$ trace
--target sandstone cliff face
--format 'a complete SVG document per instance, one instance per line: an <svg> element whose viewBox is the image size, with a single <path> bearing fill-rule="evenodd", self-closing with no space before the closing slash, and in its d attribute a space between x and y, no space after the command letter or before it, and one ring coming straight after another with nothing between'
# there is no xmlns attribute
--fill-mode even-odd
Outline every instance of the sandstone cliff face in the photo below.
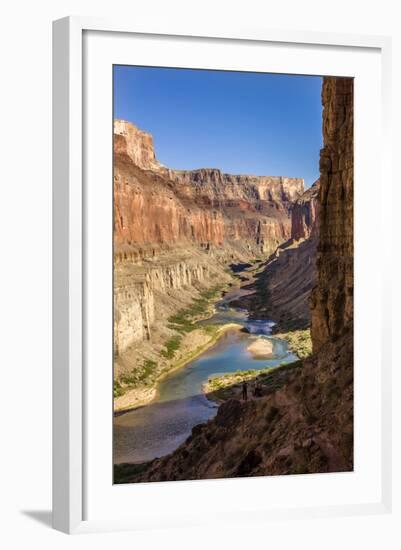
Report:
<svg viewBox="0 0 401 550"><path fill-rule="evenodd" d="M114 243L116 252L134 250L141 246L160 245L175 245L179 243L208 243L216 245L221 245L223 241L223 224L222 213L218 211L203 210L195 204L185 205L176 195L171 185L159 175L153 172L145 172L132 163L129 156L119 153L115 156L114 171Z"/></svg>
<svg viewBox="0 0 401 550"><path fill-rule="evenodd" d="M268 201L278 208L283 203L290 203L296 200L304 191L304 179L268 176L236 175L223 173L217 169L204 168L190 171L168 170L168 176L180 185L180 191L191 197L198 195L206 197L215 202L223 204L227 201L243 200L248 202L261 201Z"/></svg>
<svg viewBox="0 0 401 550"><path fill-rule="evenodd" d="M222 282L229 278L218 267L214 267L200 254L194 256L184 252L176 253L174 258L170 258L170 253L160 252L155 259L147 259L142 262L128 261L122 261L115 264L114 274L115 278L114 291L114 351L116 355L120 355L133 344L151 340L157 338L157 333L154 333L153 326L156 319L163 323L167 324L167 317L175 311L167 306L162 301L170 300L174 304L176 300L182 306L178 296L183 294L182 289L193 289L193 292L187 291L188 299L196 295L196 290L207 286L210 281L219 278Z"/></svg>
<svg viewBox="0 0 401 550"><path fill-rule="evenodd" d="M203 169L191 171L170 170L160 165L156 159L151 136L139 130L134 125L118 119L115 123L115 163L114 176L115 226L114 230L116 251L144 244L148 245L153 243L174 244L180 242L221 246L227 242L247 249L250 255L271 253L282 242L290 237L291 225L290 214L293 203L304 191L302 179L277 177L237 176L222 173L216 169Z"/></svg>
<svg viewBox="0 0 401 550"><path fill-rule="evenodd" d="M291 231L291 209L294 202L303 192L303 180L277 177L235 176L212 169L185 171L169 170L157 161L151 135L124 121L116 120L114 126L114 260L115 264L114 329L114 348L117 356L122 354L131 346L152 338L152 326L156 321L165 322L165 316L156 313L168 310L162 292L169 293L200 284L206 286L215 280L224 281L228 279L224 271L226 264L271 254L279 244L288 239Z"/></svg>
<svg viewBox="0 0 401 550"><path fill-rule="evenodd" d="M277 248L267 261L263 269L256 277L256 281L254 285L254 294L244 298L243 302L251 312L252 317L273 319L276 323L276 329L280 331L296 328L305 328L309 326L311 321L310 310L310 295L315 282L317 237L318 233L318 218L317 220L319 180L312 187L306 190L303 194L293 205L291 215L291 232L292 238Z"/></svg>
<svg viewBox="0 0 401 550"><path fill-rule="evenodd" d="M162 165L156 160L153 143L153 138L149 133L142 131L135 126L123 120L114 120L114 152L126 154L137 167L146 170L153 170L157 171L162 169Z"/></svg>
<svg viewBox="0 0 401 550"><path fill-rule="evenodd" d="M141 473L133 477L133 481L152 481L319 472L350 471L353 467L353 368L352 241L353 178L352 161L353 137L353 79L324 77L322 100L324 108L323 117L324 147L321 152L321 170L319 200L319 237L316 287L313 292L312 309L312 335L314 354L298 368L293 369L279 389L273 389L260 399L247 403L231 400L221 406L215 419L194 428L191 437L172 454L154 461Z"/></svg>
<svg viewBox="0 0 401 550"><path fill-rule="evenodd" d="M121 277L116 277L117 281L114 286L114 351L115 355L119 355L127 349L132 343L151 338L150 327L154 320L155 316L155 312L154 308L155 302L153 289L148 281L142 282L132 282Z"/></svg>
<svg viewBox="0 0 401 550"><path fill-rule="evenodd" d="M291 239L296 240L305 239L309 238L313 230L317 230L318 221L318 198L319 180L318 180L296 200L292 209L291 218Z"/></svg>
<svg viewBox="0 0 401 550"><path fill-rule="evenodd" d="M324 78L322 97L324 109L323 116L323 132L324 146L321 151L320 164L320 184L319 201L320 205L319 226L320 235L317 258L317 284L312 296L311 308L313 349L317 351L328 341L334 341L347 329L351 327L353 320L353 80L349 78Z"/></svg>

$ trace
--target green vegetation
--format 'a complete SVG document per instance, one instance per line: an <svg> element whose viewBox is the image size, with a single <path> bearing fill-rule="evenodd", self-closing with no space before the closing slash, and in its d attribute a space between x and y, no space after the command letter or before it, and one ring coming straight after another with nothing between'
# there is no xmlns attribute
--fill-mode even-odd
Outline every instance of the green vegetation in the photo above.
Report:
<svg viewBox="0 0 401 550"><path fill-rule="evenodd" d="M212 337L217 334L219 327L215 325L208 325L200 327L196 322L201 319L206 317L213 312L212 305L221 294L225 285L216 285L213 288L200 292L199 297L194 300L188 307L179 311L168 318L168 327L176 332L164 345L161 355L164 359L171 360L175 357L176 353L180 347L184 335L198 328L202 328L204 332ZM154 382L160 372L158 372L158 364L154 361L146 359L141 367L136 367L129 372L121 375L119 379L114 381L114 398L119 397L128 391L139 386L150 385ZM198 350L194 350L195 355ZM167 370L170 370L171 364Z"/></svg>
<svg viewBox="0 0 401 550"><path fill-rule="evenodd" d="M122 375L119 379L114 381L113 394L115 398L119 397L128 391L136 387L150 382L152 378L152 375L156 372L157 368L157 362L147 359L146 359L141 367L133 369L128 373Z"/></svg>
<svg viewBox="0 0 401 550"><path fill-rule="evenodd" d="M168 359L170 359L174 357L176 351L179 349L182 338L183 337L176 335L178 336L174 336L167 341L165 345L165 350L161 351L162 356Z"/></svg>
<svg viewBox="0 0 401 550"><path fill-rule="evenodd" d="M155 361L149 360L148 359L144 361L144 364L142 370L140 374L140 381L146 380L152 373L156 370L157 364Z"/></svg>
<svg viewBox="0 0 401 550"><path fill-rule="evenodd" d="M237 273L232 271L233 270L229 268L225 268L224 270L227 275L229 275L232 279L234 284L238 284L234 282L235 280L239 282L240 282L243 280L243 276L238 272Z"/></svg>
<svg viewBox="0 0 401 550"><path fill-rule="evenodd" d="M284 333L275 334L274 337L286 340L289 344L289 348L301 359L304 359L312 354L312 342L311 338L310 329L303 330L295 330Z"/></svg>
<svg viewBox="0 0 401 550"><path fill-rule="evenodd" d="M270 369L264 369L262 370L245 370L241 371L239 370L234 373L226 374L221 376L210 378L207 383L207 391L215 391L231 385L241 383L245 380L249 380L255 378Z"/></svg>
<svg viewBox="0 0 401 550"><path fill-rule="evenodd" d="M207 334L213 336L218 332L220 326L211 324L209 325L202 326L203 331Z"/></svg>
<svg viewBox="0 0 401 550"><path fill-rule="evenodd" d="M124 394L126 390L123 388L118 380L116 380L114 381L113 392L114 398L120 397L120 396Z"/></svg>
<svg viewBox="0 0 401 550"><path fill-rule="evenodd" d="M179 311L174 315L168 317L169 327L170 328L182 334L190 332L196 328L195 322L206 315L205 314L210 310L211 302L215 301L218 297L223 289L222 284L209 289L201 292L199 298L195 299L191 305L186 308Z"/></svg>
<svg viewBox="0 0 401 550"><path fill-rule="evenodd" d="M259 370L245 370L216 377L210 378L203 388L204 391L210 399L218 401L224 401L233 398L241 398L241 385L244 380L248 382L258 382L262 389L264 396L279 389L286 381L291 373L296 369L302 367L302 361L296 361L294 362L280 365Z"/></svg>
<svg viewBox="0 0 401 550"><path fill-rule="evenodd" d="M176 331L181 334L172 337L165 343L165 350L162 351L162 356L168 359L172 359L179 348L182 338L182 334L188 333L197 328L196 321L204 317L211 310L211 305L219 296L223 289L223 285L218 285L210 289L201 292L199 298L196 298L187 308L180 310L175 314L168 318L169 328ZM214 334L218 327L211 325L203 327L208 334Z"/></svg>

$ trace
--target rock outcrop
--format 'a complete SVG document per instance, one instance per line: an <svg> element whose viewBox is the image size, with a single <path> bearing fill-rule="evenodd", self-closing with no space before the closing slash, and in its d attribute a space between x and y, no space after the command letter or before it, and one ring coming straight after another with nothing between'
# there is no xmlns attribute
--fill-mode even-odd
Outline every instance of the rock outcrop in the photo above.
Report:
<svg viewBox="0 0 401 550"><path fill-rule="evenodd" d="M324 147L321 152L321 170L319 200L319 236L316 286L312 298L312 335L314 354L299 368L290 371L287 381L268 395L247 403L231 400L221 406L216 417L203 425L196 426L185 443L170 455L153 461L140 474L132 476L132 481L153 481L343 471L353 470L353 332L352 275L353 271L352 244L353 175L352 164L353 138L353 79L325 76L322 95Z"/></svg>
<svg viewBox="0 0 401 550"><path fill-rule="evenodd" d="M114 121L114 153L127 155L134 165L144 170L149 170L158 171L164 167L157 161L154 149L153 139L150 134L139 129L134 125L122 120L118 119Z"/></svg>
<svg viewBox="0 0 401 550"><path fill-rule="evenodd" d="M320 206L319 225L320 236L317 257L318 274L316 287L312 296L312 328L313 348L316 352L328 341L335 341L343 333L344 329L352 326L353 320L353 80L348 78L324 78L322 94L324 110L323 115L323 136L324 144L320 158L320 183L319 202Z"/></svg>
<svg viewBox="0 0 401 550"><path fill-rule="evenodd" d="M303 193L301 197L297 199L292 209L291 218L291 239L293 240L308 239L313 231L317 231L318 227L318 202L319 179L312 186Z"/></svg>
<svg viewBox="0 0 401 550"><path fill-rule="evenodd" d="M349 360L351 342L345 333L336 346L331 343L326 345L321 359L315 358L308 360L304 366L289 373L283 386L258 399L245 404L233 398L219 406L218 415L206 424L195 426L190 437L172 454L149 463L142 473L133 477L131 481L165 481L253 476L280 475L350 471L353 466L352 379L346 369L338 368L335 363L346 364Z"/></svg>
<svg viewBox="0 0 401 550"><path fill-rule="evenodd" d="M115 263L114 272L114 352L116 356L123 354L131 345L147 341L157 340L162 332L154 330L153 324L157 321L161 324L167 325L167 318L197 296L198 291L206 288L214 281L218 280L222 282L229 281L229 277L218 265L210 261L211 258L194 251L175 251L173 258L171 251L160 251L155 258L148 258L140 262L136 261L125 260Z"/></svg>
<svg viewBox="0 0 401 550"><path fill-rule="evenodd" d="M266 201L269 206L278 208L283 206L288 208L304 191L304 184L303 179L274 176L235 175L223 173L217 169L202 168L204 169L187 171L183 170L168 170L168 176L180 185L179 191L189 197L201 196L206 198L215 204L224 206L229 201L244 201L251 203L258 201Z"/></svg>
<svg viewBox="0 0 401 550"><path fill-rule="evenodd" d="M142 170L135 165L126 154L116 154L114 164L114 239L115 253L136 253L141 246L145 253L146 248L153 250L155 245L174 246L178 244L222 245L224 237L224 223L221 211L210 209L203 209L194 203L186 204L176 195L173 182L166 180L156 172Z"/></svg>
<svg viewBox="0 0 401 550"><path fill-rule="evenodd" d="M256 281L253 285L254 293L243 298L242 303L251 311L251 317L273 319L276 323L275 330L303 329L310 326L311 321L310 308L310 295L315 282L317 237L318 237L318 219L317 215L318 205L319 179L297 200L292 207L291 218L291 238L280 246L276 250L269 258L260 272L255 277Z"/></svg>
<svg viewBox="0 0 401 550"><path fill-rule="evenodd" d="M304 191L303 179L279 177L230 175L215 169L204 169L189 171L168 170L156 160L151 136L125 121L117 120L115 124L115 153L114 176L115 224L114 232L116 252L140 245L190 243L198 245L236 246L251 255L269 253L290 236L291 226L290 214L293 203Z"/></svg>

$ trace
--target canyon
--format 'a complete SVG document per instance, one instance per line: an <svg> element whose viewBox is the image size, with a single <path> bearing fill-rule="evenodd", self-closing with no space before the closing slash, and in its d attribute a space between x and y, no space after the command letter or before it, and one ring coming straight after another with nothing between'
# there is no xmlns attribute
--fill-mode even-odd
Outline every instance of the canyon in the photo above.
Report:
<svg viewBox="0 0 401 550"><path fill-rule="evenodd" d="M184 309L210 288L223 289L233 284L233 275L230 266L257 260L261 261L273 254L282 243L289 240L293 231L292 210L305 192L303 179L273 176L230 175L213 168L203 168L195 170L173 170L162 165L156 158L152 136L126 121L116 120L114 124L114 377L117 382L144 372L146 364L156 365L153 374L155 378L170 366L165 357L165 344L177 336L177 331L168 320L175 314ZM115 405L118 409L123 401L122 396L116 396ZM305 213L305 225L311 224Z"/></svg>
<svg viewBox="0 0 401 550"><path fill-rule="evenodd" d="M291 235L289 239L279 246L263 265L256 277L255 283L249 287L254 292L241 302L250 310L252 318L259 318L274 319L276 323L275 332L283 330L305 329L310 326L311 320L309 297L315 284L316 266L316 252L318 240L318 197L320 181L318 180L296 200L291 211Z"/></svg>
<svg viewBox="0 0 401 550"><path fill-rule="evenodd" d="M255 295L265 289L264 298L242 297L253 313L271 315L275 308L278 315L291 305L299 312L281 319L282 323L307 323L310 318L313 352L311 356L280 369L273 370L267 375L261 398L243 402L232 397L221 404L215 417L194 427L190 436L172 453L126 470L123 482L164 481L231 477L351 471L353 467L353 78L324 77L322 92L323 116L323 146L320 156L320 182L304 196L300 188L292 196L292 201L288 201L289 195L281 190L282 203L276 210L285 213L286 229L276 247L272 246L268 260L261 263L259 278L252 284ZM305 270L305 260L308 256L305 246L316 252L317 264L299 276L300 266ZM284 303L285 289L294 284L288 303ZM280 288L280 279L287 277L284 288ZM261 247L256 238L251 247ZM226 205L219 211L224 219ZM306 289L299 282L306 278ZM230 255L236 249L230 244ZM300 296L300 308L295 307Z"/></svg>

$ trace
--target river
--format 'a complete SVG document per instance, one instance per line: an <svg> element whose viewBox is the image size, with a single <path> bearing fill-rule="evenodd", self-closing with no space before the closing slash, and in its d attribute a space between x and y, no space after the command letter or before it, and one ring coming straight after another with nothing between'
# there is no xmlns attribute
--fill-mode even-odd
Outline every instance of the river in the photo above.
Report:
<svg viewBox="0 0 401 550"><path fill-rule="evenodd" d="M297 356L290 352L286 342L271 335L272 322L264 320L248 320L248 312L230 307L230 302L240 294L237 290L228 294L216 304L216 312L214 316L199 324L216 324L237 323L246 328L248 332L235 329L226 331L215 345L199 356L185 367L174 372L159 383L157 398L150 404L114 417L114 463L141 463L168 454L177 448L190 434L195 425L205 422L216 414L217 406L206 398L202 391L202 385L212 376L243 370L253 369L257 370L297 360ZM271 359L255 359L246 349L256 338L271 339L273 346L273 354ZM247 291L239 291L243 294Z"/></svg>

